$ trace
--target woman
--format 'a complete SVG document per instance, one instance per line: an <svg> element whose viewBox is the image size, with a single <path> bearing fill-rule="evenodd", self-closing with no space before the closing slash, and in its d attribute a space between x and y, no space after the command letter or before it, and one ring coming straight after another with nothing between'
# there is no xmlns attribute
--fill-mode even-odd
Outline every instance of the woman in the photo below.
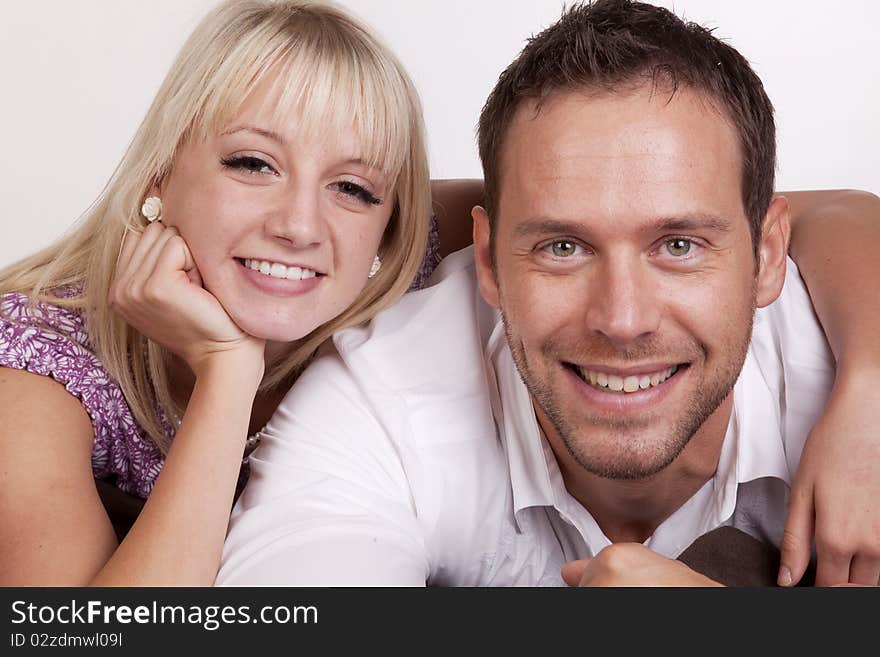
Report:
<svg viewBox="0 0 880 657"><path fill-rule="evenodd" d="M213 581L244 452L313 353L333 332L369 319L405 292L424 257L429 210L427 173L418 100L400 64L364 28L333 8L308 3L245 1L222 4L206 18L185 45L106 192L73 237L0 273L3 316L0 326L0 462L5 463L0 506L0 584L103 585L207 585ZM119 544L92 479L111 479L119 489L148 499L136 522ZM816 235L802 258L820 260L824 241ZM850 275L844 270L819 284L819 291ZM463 214L446 205L450 220Z"/></svg>
<svg viewBox="0 0 880 657"><path fill-rule="evenodd" d="M224 3L206 17L183 47L107 191L72 237L6 270L0 278L4 314L0 390L3 401L2 461L19 465L3 482L0 580L5 584L99 585L210 584L215 574L247 436L256 434L318 345L340 328L362 322L405 293L424 259L429 225L429 184L419 101L398 60L358 23L335 8L308 3L247 1ZM118 545L93 483L92 475L149 500L126 538ZM29 308L24 294L40 302Z"/></svg>

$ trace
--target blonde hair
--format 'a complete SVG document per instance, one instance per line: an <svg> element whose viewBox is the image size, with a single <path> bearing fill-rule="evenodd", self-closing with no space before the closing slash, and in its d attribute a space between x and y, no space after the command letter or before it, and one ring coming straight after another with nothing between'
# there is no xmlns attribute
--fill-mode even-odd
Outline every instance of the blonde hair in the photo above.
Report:
<svg viewBox="0 0 880 657"><path fill-rule="evenodd" d="M172 397L169 376L171 354L136 331L109 307L108 294L125 230L144 224L139 212L144 197L172 168L176 151L188 138L201 138L224 129L263 80L272 79L281 100L275 113L278 122L295 107L301 115L303 130L320 130L326 136L352 130L352 118L369 163L382 169L394 184L397 202L380 247L382 267L351 307L298 342L284 359L269 364L260 391L271 389L295 378L321 344L339 330L365 322L398 299L409 288L426 252L430 207L429 176L420 103L412 83L397 58L362 24L331 4L302 0L228 0L211 11L189 37L164 81L124 157L100 197L66 238L0 272L0 293L19 292L32 299L83 311L93 350L119 385L138 422L164 453L169 445L159 411L176 421L182 412ZM71 298L58 298L52 291L74 285L82 292Z"/></svg>

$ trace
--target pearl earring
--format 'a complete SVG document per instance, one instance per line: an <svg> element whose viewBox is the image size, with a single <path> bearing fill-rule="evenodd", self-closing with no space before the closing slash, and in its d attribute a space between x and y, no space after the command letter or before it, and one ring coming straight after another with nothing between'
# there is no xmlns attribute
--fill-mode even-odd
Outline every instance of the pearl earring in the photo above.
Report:
<svg viewBox="0 0 880 657"><path fill-rule="evenodd" d="M153 196L146 198L142 206L141 213L148 222L152 223L157 220L160 220L162 207L161 198Z"/></svg>
<svg viewBox="0 0 880 657"><path fill-rule="evenodd" d="M381 267L381 261L377 254L374 258L368 277L371 279L377 274Z"/></svg>

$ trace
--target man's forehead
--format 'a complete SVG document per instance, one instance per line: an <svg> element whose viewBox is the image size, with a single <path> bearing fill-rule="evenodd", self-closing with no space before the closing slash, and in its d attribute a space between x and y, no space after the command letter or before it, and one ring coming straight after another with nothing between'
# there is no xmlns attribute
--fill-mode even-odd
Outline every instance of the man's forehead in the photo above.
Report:
<svg viewBox="0 0 880 657"><path fill-rule="evenodd" d="M741 207L741 158L737 136L730 123L704 95L682 88L672 97L655 93L648 86L619 93L570 91L557 93L541 102L531 101L520 107L510 126L500 162L499 210L503 211L506 197L515 196L517 205L533 202L538 208L552 207L557 195L569 201L573 186L597 204L615 207L634 201L645 203L654 197L661 206L677 195L704 197L706 201L734 202Z"/></svg>
<svg viewBox="0 0 880 657"><path fill-rule="evenodd" d="M529 99L522 102L514 114L504 140L505 147L518 141L529 143L540 140L547 140L548 135L557 136L566 141L579 135L596 137L613 134L618 142L646 129L663 130L685 123L728 137L727 143L737 144L736 129L726 113L712 97L688 87L680 87L674 91L646 83L638 85L627 85L618 90L584 89L559 90L541 99Z"/></svg>

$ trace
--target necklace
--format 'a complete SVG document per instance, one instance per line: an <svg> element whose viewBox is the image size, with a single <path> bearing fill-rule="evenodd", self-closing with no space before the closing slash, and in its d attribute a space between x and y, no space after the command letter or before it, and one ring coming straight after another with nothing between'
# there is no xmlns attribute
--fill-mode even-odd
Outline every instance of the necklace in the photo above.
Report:
<svg viewBox="0 0 880 657"><path fill-rule="evenodd" d="M248 457L256 448L260 444L262 437L262 432L265 427L261 429L248 437L246 440L244 452L244 457Z"/></svg>

